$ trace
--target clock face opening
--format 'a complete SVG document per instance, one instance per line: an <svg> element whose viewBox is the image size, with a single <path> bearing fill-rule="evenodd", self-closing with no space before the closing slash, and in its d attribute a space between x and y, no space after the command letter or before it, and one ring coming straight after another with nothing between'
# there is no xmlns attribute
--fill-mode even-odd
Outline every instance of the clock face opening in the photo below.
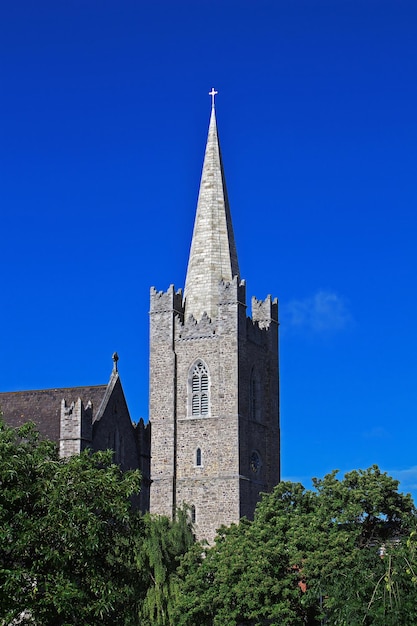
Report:
<svg viewBox="0 0 417 626"><path fill-rule="evenodd" d="M253 451L251 455L249 465L250 465L250 469L252 473L256 474L260 471L261 465L261 458L258 452L257 451Z"/></svg>

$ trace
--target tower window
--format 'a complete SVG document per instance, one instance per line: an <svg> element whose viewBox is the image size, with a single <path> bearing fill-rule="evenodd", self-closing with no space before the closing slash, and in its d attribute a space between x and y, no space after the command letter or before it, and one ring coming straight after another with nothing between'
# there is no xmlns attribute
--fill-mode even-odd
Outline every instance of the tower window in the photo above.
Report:
<svg viewBox="0 0 417 626"><path fill-rule="evenodd" d="M192 505L191 508L190 512L191 516L191 522L194 523L196 522L196 509L194 505Z"/></svg>
<svg viewBox="0 0 417 626"><path fill-rule="evenodd" d="M201 448L197 448L196 453L196 466L202 466L202 457Z"/></svg>
<svg viewBox="0 0 417 626"><path fill-rule="evenodd" d="M191 369L190 386L191 395L190 412L192 416L209 416L209 376L207 368L203 361L198 360Z"/></svg>

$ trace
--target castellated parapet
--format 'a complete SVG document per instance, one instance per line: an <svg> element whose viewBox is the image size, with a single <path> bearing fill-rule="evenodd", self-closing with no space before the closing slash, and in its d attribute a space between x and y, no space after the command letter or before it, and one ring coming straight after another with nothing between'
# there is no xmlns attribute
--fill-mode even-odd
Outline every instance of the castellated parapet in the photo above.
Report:
<svg viewBox="0 0 417 626"><path fill-rule="evenodd" d="M152 425L151 482L150 512L173 516L176 508L184 503L192 507L197 537L212 541L219 525L237 522L243 514L251 518L261 492L270 491L279 480L279 452L277 302L269 296L264 300L252 299L253 320L246 315L246 283L235 277L231 282L219 280L217 313L211 320L206 313L197 322L192 315L184 320L184 304L181 299L182 293L171 285L165 293L151 289L150 324L150 421ZM193 369L199 363L208 376L208 404L206 414L193 413ZM259 466L253 461L259 457Z"/></svg>
<svg viewBox="0 0 417 626"><path fill-rule="evenodd" d="M277 303L269 297L264 301L252 300L252 319L246 316L246 283L241 280L213 102L183 297L172 285L166 293L151 289L150 326L150 419L152 430L150 512L175 516L176 508L184 503L189 506L197 537L212 542L219 527L236 522L243 516L252 517L261 493L272 489L279 480L279 436Z"/></svg>
<svg viewBox="0 0 417 626"><path fill-rule="evenodd" d="M64 398L61 402L60 433L60 457L68 457L78 454L83 450L91 445L92 439L92 405L90 400L85 407L81 399L79 397L76 402L72 401L68 406Z"/></svg>
<svg viewBox="0 0 417 626"><path fill-rule="evenodd" d="M263 300L259 300L253 296L252 299L252 318L254 322L258 322L259 328L268 328L272 322L278 323L278 301L276 297L273 301L271 295L269 295Z"/></svg>
<svg viewBox="0 0 417 626"><path fill-rule="evenodd" d="M258 344L265 344L269 343L273 347L278 341L278 301L275 297L274 301L269 294L264 300L258 300L256 297L252 297L252 318L247 318L247 336L248 340Z"/></svg>
<svg viewBox="0 0 417 626"><path fill-rule="evenodd" d="M151 313L156 312L161 313L171 311L175 311L179 316L183 315L182 290L180 289L177 291L172 283L166 291L158 291L153 287L151 287L150 311Z"/></svg>

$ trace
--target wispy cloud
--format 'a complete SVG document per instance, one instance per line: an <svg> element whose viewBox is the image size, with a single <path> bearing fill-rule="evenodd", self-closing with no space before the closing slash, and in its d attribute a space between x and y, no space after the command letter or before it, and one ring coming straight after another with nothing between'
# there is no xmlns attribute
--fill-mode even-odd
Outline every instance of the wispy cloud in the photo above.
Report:
<svg viewBox="0 0 417 626"><path fill-rule="evenodd" d="M281 318L283 323L287 328L298 329L306 329L318 333L337 332L345 329L352 323L353 319L348 307L346 299L334 292L321 290L312 296L301 300L293 300L281 306Z"/></svg>
<svg viewBox="0 0 417 626"><path fill-rule="evenodd" d="M404 492L411 492L415 498L417 494L417 465L407 468L399 470L387 470L387 473L396 479L400 481L400 490Z"/></svg>
<svg viewBox="0 0 417 626"><path fill-rule="evenodd" d="M386 439L390 437L390 433L385 429L381 427L375 427L371 429L371 430L363 432L362 436L366 439Z"/></svg>

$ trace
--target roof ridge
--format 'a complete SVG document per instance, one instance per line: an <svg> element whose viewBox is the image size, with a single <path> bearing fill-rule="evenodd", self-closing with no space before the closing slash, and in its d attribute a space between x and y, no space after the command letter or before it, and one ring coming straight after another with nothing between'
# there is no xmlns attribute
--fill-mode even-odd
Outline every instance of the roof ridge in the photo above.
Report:
<svg viewBox="0 0 417 626"><path fill-rule="evenodd" d="M15 391L0 391L0 394L16 394L32 392L42 392L66 390L79 389L99 389L100 387L105 388L107 387L107 384L101 384L97 385L83 385L79 386L59 387L55 387L36 389L23 389Z"/></svg>

